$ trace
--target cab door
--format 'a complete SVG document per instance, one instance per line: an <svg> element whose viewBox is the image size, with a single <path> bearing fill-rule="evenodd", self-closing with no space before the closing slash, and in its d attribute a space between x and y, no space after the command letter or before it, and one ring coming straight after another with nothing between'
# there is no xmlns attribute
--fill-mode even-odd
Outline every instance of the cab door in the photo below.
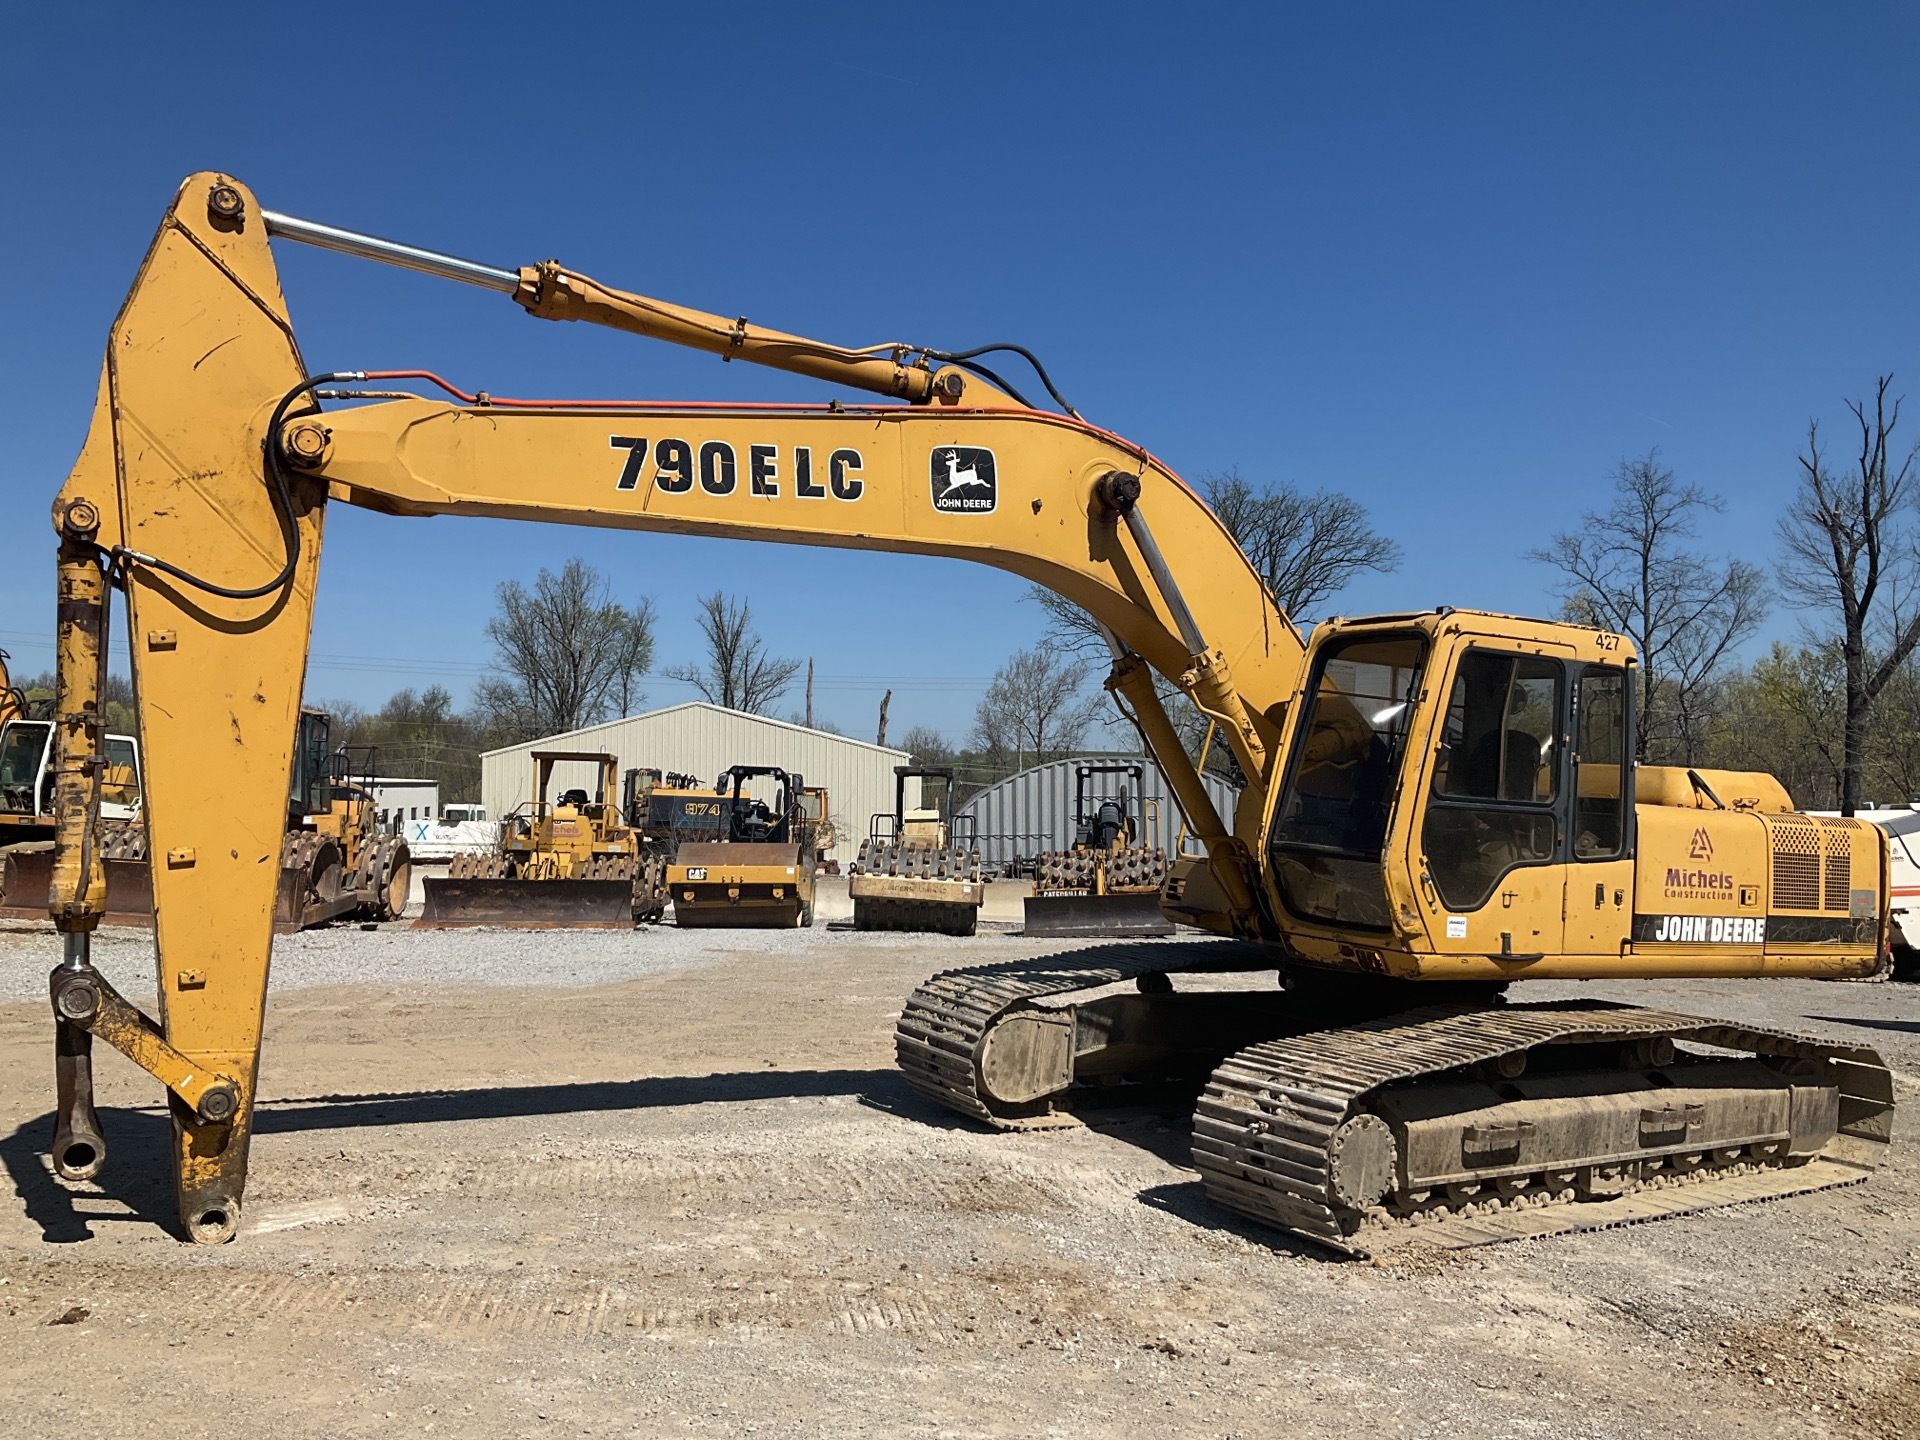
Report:
<svg viewBox="0 0 1920 1440"><path fill-rule="evenodd" d="M1436 951L1527 960L1561 952L1563 942L1565 762L1568 667L1558 657L1535 650L1497 649L1477 643L1459 653L1439 725L1420 836L1422 891L1436 913L1430 931Z"/></svg>
<svg viewBox="0 0 1920 1440"><path fill-rule="evenodd" d="M1634 901L1634 830L1631 693L1627 672L1616 665L1573 666L1569 854L1566 870L1565 951L1572 955L1621 955L1629 938Z"/></svg>

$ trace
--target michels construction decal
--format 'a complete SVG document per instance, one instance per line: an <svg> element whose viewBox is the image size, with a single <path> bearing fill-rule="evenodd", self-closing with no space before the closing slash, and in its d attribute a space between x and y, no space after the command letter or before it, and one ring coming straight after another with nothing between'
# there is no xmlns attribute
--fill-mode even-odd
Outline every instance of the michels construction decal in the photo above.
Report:
<svg viewBox="0 0 1920 1440"><path fill-rule="evenodd" d="M1738 882L1732 873L1712 867L1714 851L1711 833L1703 826L1693 831L1688 848L1689 866L1666 866L1663 882L1663 892L1668 899L1733 901Z"/></svg>
<svg viewBox="0 0 1920 1440"><path fill-rule="evenodd" d="M1734 900L1737 880L1730 872L1702 868L1666 867L1662 891L1668 899L1708 900Z"/></svg>

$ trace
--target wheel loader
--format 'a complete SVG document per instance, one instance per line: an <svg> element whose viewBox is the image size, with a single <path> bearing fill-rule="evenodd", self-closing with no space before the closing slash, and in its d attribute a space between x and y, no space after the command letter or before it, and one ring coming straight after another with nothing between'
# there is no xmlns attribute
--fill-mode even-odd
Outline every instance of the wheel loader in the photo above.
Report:
<svg viewBox="0 0 1920 1440"><path fill-rule="evenodd" d="M968 558L1051 588L1096 619L1113 661L1106 685L1161 772L1204 854L1174 859L1160 896L1164 913L1217 939L1102 944L934 975L906 999L894 1039L905 1078L937 1103L996 1129L1057 1125L1119 1096L1193 1105L1193 1160L1212 1203L1348 1256L1401 1244L1466 1245L1637 1221L1866 1181L1892 1135L1893 1078L1872 1047L1595 999L1526 1000L1533 980L1644 980L1676 998L1693 977L1847 979L1879 973L1888 947L1888 856L1883 832L1854 818L1804 816L1772 777L1636 765L1632 752L1636 658L1628 638L1603 629L1446 607L1294 626L1214 512L1150 451L1080 417L1030 350L833 345L614 289L553 261L499 268L270 211L235 177L206 171L182 183L115 318L87 441L55 501L59 738L52 913L64 953L50 979L58 1091L51 1163L62 1178L91 1178L108 1153L91 1101L95 1038L155 1076L169 1093L175 1198L185 1236L224 1241L241 1225L268 968L274 871L328 505L351 504L395 517L475 516ZM516 400L403 368L308 371L275 274L274 241L314 245L484 288L542 320L603 325L824 381L823 404ZM153 852L160 1021L141 1015L92 963L90 938L102 915L99 693L110 587L128 606ZM1158 694L1155 672L1211 719L1247 780L1230 817L1220 815ZM1052 409L1019 393L1000 354L1030 366Z"/></svg>
<svg viewBox="0 0 1920 1440"><path fill-rule="evenodd" d="M1160 907L1160 893L1168 872L1165 849L1143 844L1147 805L1142 796L1143 767L1137 764L1084 763L1075 765L1074 843L1068 850L1041 853L1035 860L1034 893L1024 900L1024 933L1030 936L1087 938L1171 936L1177 929ZM1106 779L1117 783L1103 790L1098 783Z"/></svg>
<svg viewBox="0 0 1920 1440"><path fill-rule="evenodd" d="M678 927L789 928L812 926L818 853L814 833L801 808L802 778L779 767L736 765L721 774L714 787L721 797L725 827L723 837L713 842L681 843L666 876ZM772 802L751 795L748 782L765 778L775 782Z"/></svg>
<svg viewBox="0 0 1920 1440"><path fill-rule="evenodd" d="M622 806L611 801L620 772L619 757L605 752L534 751L531 807L512 813L503 820L500 848L491 855L455 856L447 876L426 879L423 913L415 928L504 927L534 929L630 929L646 918L658 918L665 857L626 822L638 800L639 771L628 772ZM598 772L594 790L568 788L554 801L549 798L557 765L592 765Z"/></svg>
<svg viewBox="0 0 1920 1440"><path fill-rule="evenodd" d="M954 773L951 767L896 766L895 806L891 813L874 814L848 881L856 929L913 931L968 936L975 934L986 887L981 882L979 849L962 835L953 811ZM905 799L909 781L918 786L918 805L910 810Z"/></svg>
<svg viewBox="0 0 1920 1440"><path fill-rule="evenodd" d="M411 855L404 838L379 831L374 790L377 750L373 747L330 744L331 715L309 708L301 711L290 784L273 923L275 934L290 934L335 920L391 921L404 915L411 881Z"/></svg>

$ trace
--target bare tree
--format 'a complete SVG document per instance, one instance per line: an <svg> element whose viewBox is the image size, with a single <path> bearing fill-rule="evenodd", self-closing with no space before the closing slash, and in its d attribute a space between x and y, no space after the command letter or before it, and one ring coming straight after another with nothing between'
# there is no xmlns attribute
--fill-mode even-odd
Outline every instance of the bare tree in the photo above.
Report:
<svg viewBox="0 0 1920 1440"><path fill-rule="evenodd" d="M1640 654L1636 755L1649 760L1657 748L1671 748L1685 764L1698 763L1703 748L1706 705L1719 670L1764 619L1768 595L1764 576L1756 566L1742 560L1710 557L1682 547L1694 535L1698 515L1721 513L1725 501L1693 485L1681 485L1654 449L1643 458L1621 461L1614 475L1614 500L1607 512L1584 514L1577 532L1556 534L1548 546L1527 551L1527 558L1557 568L1565 578L1561 592L1567 618L1629 637Z"/></svg>
<svg viewBox="0 0 1920 1440"><path fill-rule="evenodd" d="M1800 488L1779 526L1788 557L1781 584L1797 605L1837 621L1845 684L1844 747L1840 810L1851 816L1861 803L1863 776L1875 702L1920 641L1920 612L1911 605L1920 567L1911 520L1917 444L1894 466L1893 438L1902 401L1888 398L1893 376L1880 376L1873 401L1845 401L1859 428L1859 451L1848 470L1834 471L1822 450L1817 418L1809 422L1807 452L1800 456Z"/></svg>
<svg viewBox="0 0 1920 1440"><path fill-rule="evenodd" d="M899 747L910 754L914 763L925 766L952 765L958 753L952 743L938 729L916 724L909 729L901 739Z"/></svg>
<svg viewBox="0 0 1920 1440"><path fill-rule="evenodd" d="M750 603L717 591L699 600L700 614L695 618L707 645L707 664L684 663L664 669L665 676L693 684L703 697L711 703L752 714L767 714L790 686L801 665L801 660L772 657L751 624Z"/></svg>
<svg viewBox="0 0 1920 1440"><path fill-rule="evenodd" d="M1760 771L1778 777L1801 810L1837 807L1843 766L1844 679L1837 645L1795 647L1778 641L1746 671L1732 673L1718 683L1705 761L1716 768Z"/></svg>
<svg viewBox="0 0 1920 1440"><path fill-rule="evenodd" d="M1245 553L1282 610L1290 614L1307 613L1338 592L1363 571L1392 572L1403 558L1399 544L1373 531L1366 508L1347 494L1330 491L1302 492L1285 481L1257 491L1234 469L1203 478L1198 482L1201 493Z"/></svg>
<svg viewBox="0 0 1920 1440"><path fill-rule="evenodd" d="M514 580L497 586L497 612L485 629L496 648L499 673L486 678L475 692L481 711L538 735L570 731L603 718L616 703L623 712L645 698L634 682L651 666L654 616L651 601L643 598L632 610L613 600L608 580L583 560L574 558L557 575L542 567L531 591Z"/></svg>
<svg viewBox="0 0 1920 1440"><path fill-rule="evenodd" d="M1320 604L1365 571L1391 572L1401 562L1400 546L1373 530L1365 507L1348 495L1330 491L1304 492L1286 482L1257 489L1232 468L1225 472L1201 477L1195 485L1245 554L1283 611L1298 615ZM1080 654L1105 658L1107 651L1094 619L1070 601L1036 585L1029 594L1049 615L1049 641Z"/></svg>
<svg viewBox="0 0 1920 1440"><path fill-rule="evenodd" d="M1022 765L1029 753L1037 759L1077 747L1104 710L1102 698L1081 693L1093 667L1084 661L1069 658L1046 646L1017 652L998 671L976 710L973 733L975 745L989 752L1014 755Z"/></svg>

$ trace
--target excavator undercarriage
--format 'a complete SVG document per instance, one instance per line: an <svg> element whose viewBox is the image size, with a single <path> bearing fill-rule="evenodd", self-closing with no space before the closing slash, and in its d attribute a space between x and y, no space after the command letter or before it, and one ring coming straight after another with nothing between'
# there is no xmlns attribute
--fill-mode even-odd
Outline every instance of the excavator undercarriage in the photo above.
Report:
<svg viewBox="0 0 1920 1440"><path fill-rule="evenodd" d="M1122 1103L1196 1103L1191 1153L1209 1196L1229 1209L1337 1252L1364 1256L1403 1242L1460 1247L1626 1223L1860 1182L1876 1167L1891 1134L1892 1076L1872 1049L1608 1003L1424 1004L1368 1016L1395 998L1348 987L1251 988L1176 990L1171 977L1270 972L1276 960L1267 947L1219 942L1103 946L1024 962L944 972L911 995L896 1028L896 1058L913 1089L951 1110L1004 1130L1073 1124L1086 1111Z"/></svg>

